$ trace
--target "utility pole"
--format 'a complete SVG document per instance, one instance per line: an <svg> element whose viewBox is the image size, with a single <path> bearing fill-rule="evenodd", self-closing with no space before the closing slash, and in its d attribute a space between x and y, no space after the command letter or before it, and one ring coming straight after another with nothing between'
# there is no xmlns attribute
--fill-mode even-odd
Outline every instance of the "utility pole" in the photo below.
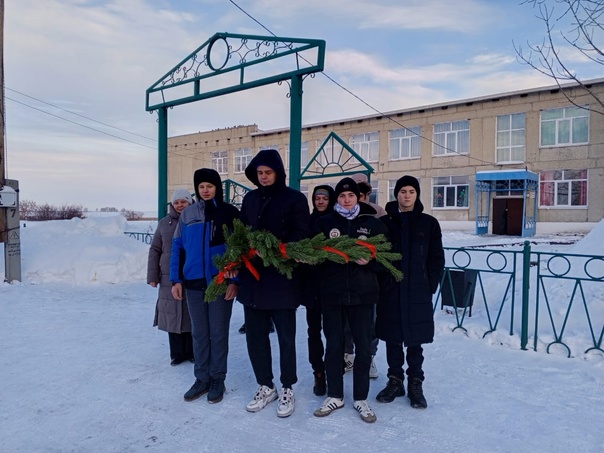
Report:
<svg viewBox="0 0 604 453"><path fill-rule="evenodd" d="M21 281L21 264L20 231L19 204L18 194L19 190L18 181L6 179L7 167L5 141L6 113L4 91L5 86L4 79L4 4L4 0L0 0L0 243L4 243L5 282Z"/></svg>
<svg viewBox="0 0 604 453"><path fill-rule="evenodd" d="M0 89L0 170L0 189L5 183L6 174L5 171L6 162L5 155L5 114L4 83L4 61L3 57L4 41L4 0L0 0ZM0 209L0 243L5 243L7 238L6 235L7 228L6 221L6 214L4 209Z"/></svg>

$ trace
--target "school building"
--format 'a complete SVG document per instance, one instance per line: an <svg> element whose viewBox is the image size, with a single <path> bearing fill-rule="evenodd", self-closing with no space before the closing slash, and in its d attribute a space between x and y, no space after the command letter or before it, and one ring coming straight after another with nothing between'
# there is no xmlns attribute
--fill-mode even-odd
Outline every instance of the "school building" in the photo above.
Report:
<svg viewBox="0 0 604 453"><path fill-rule="evenodd" d="M550 86L443 103L360 117L303 125L301 167L305 176L367 170L354 153L372 167L373 201L383 206L392 199L395 181L405 173L420 179L422 201L427 212L444 221L476 221L478 233L532 235L537 222L600 222L604 214L604 78L584 82L587 90L576 85ZM191 185L194 169L212 166L222 177L253 189L244 174L244 169L258 150L270 148L278 149L288 170L289 164L289 128L263 131L256 125L247 125L173 137L168 140L168 192ZM334 185L342 176L324 179L303 179L300 190L308 195L316 185L330 183Z"/></svg>

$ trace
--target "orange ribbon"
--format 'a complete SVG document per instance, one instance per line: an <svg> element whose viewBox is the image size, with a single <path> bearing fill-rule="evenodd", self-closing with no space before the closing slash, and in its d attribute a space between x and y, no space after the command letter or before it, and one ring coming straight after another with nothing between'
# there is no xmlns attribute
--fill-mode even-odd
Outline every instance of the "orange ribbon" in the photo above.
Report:
<svg viewBox="0 0 604 453"><path fill-rule="evenodd" d="M371 251L371 259L373 259L376 257L377 251L375 246L369 243L359 240L357 240L356 243L367 248Z"/></svg>
<svg viewBox="0 0 604 453"><path fill-rule="evenodd" d="M222 284L226 278L226 274L231 271L235 269L241 262L241 260L237 260L226 265L223 271L219 271L219 272L217 276L216 281L218 284Z"/></svg>
<svg viewBox="0 0 604 453"><path fill-rule="evenodd" d="M334 248L326 246L325 247L324 245L323 250L333 253L334 253L341 256L345 259L346 262L349 262L350 259L348 255L347 255L343 252Z"/></svg>
<svg viewBox="0 0 604 453"><path fill-rule="evenodd" d="M287 256L287 247L286 243L280 243L279 245L279 249L282 255L285 259L286 259L290 258Z"/></svg>
<svg viewBox="0 0 604 453"><path fill-rule="evenodd" d="M233 270L243 261L247 269L251 272L254 277L258 280L260 279L259 273L251 263L250 259L254 257L257 253L255 249L251 248L247 255L242 255L240 259L236 261L229 263L225 266L223 271L219 271L215 281L219 284L222 284L226 278L226 274Z"/></svg>
<svg viewBox="0 0 604 453"><path fill-rule="evenodd" d="M252 258L258 253L255 249L251 248L247 255L242 255L242 259L246 267L250 272L255 277L257 281L260 279L260 275L256 269L252 264L250 260Z"/></svg>

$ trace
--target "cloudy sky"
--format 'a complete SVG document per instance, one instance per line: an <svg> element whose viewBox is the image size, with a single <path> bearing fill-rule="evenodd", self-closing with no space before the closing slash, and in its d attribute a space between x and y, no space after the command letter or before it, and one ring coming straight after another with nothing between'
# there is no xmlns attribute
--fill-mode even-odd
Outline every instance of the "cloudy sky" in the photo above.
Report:
<svg viewBox="0 0 604 453"><path fill-rule="evenodd" d="M148 211L157 210L157 115L145 111L145 91L216 32L319 39L326 40L325 74L304 81L303 123L307 124L389 111L552 84L552 80L517 62L513 42L525 46L527 42L538 44L544 38L543 25L531 6L508 0L307 0L300 2L284 0L5 0L4 68L7 133L7 177L20 182L21 199L54 204L80 204L92 210L107 206ZM169 110L169 136L254 123L264 130L289 126L287 86L274 85L179 107ZM587 64L569 53L567 59L583 79L602 77L602 65ZM355 95L337 86L330 77Z"/></svg>

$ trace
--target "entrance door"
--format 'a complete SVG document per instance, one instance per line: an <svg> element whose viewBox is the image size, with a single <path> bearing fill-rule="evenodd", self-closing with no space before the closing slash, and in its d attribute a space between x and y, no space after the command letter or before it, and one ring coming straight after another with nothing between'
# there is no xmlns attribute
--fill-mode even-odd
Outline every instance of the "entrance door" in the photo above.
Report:
<svg viewBox="0 0 604 453"><path fill-rule="evenodd" d="M492 232L494 234L521 236L522 234L522 223L524 200L520 198L494 198L493 203Z"/></svg>

